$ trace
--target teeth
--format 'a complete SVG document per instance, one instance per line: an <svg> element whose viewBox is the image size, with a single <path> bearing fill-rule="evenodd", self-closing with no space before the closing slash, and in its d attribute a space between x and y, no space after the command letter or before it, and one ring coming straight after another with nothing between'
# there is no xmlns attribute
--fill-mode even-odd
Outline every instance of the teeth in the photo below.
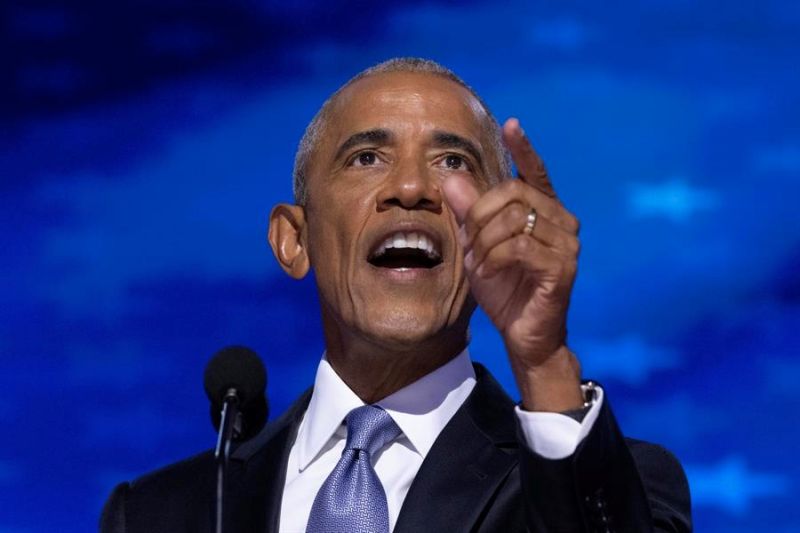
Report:
<svg viewBox="0 0 800 533"><path fill-rule="evenodd" d="M381 255L389 248L408 248L417 249L425 251L428 256L432 258L439 258L439 253L435 248L433 243L429 238L422 234L415 232L397 232L386 239L376 250L374 256L376 257Z"/></svg>
<svg viewBox="0 0 800 533"><path fill-rule="evenodd" d="M412 232L407 234L405 239L406 243L406 247L411 248L418 248L419 235L416 233ZM420 249L424 247L419 247Z"/></svg>

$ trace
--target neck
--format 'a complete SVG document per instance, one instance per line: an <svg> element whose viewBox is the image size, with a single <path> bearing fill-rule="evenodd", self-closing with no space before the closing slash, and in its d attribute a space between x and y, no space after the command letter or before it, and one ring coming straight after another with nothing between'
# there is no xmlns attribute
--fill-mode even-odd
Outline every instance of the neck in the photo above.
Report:
<svg viewBox="0 0 800 533"><path fill-rule="evenodd" d="M337 342L341 337L335 340L326 334L326 356L332 367L347 385L367 404L375 403L423 377L455 358L466 346L466 331L459 334L450 335L444 335L440 338L427 340L413 345L395 346L373 342L367 339L350 339L346 342Z"/></svg>

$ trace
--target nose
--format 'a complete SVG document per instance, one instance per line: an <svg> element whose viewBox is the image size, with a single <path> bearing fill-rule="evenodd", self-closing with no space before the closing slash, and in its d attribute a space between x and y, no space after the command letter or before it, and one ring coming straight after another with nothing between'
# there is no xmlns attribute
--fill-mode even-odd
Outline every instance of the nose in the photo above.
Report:
<svg viewBox="0 0 800 533"><path fill-rule="evenodd" d="M384 211L396 206L409 210L418 209L440 212L442 207L442 196L440 179L424 163L416 164L411 162L396 166L386 177L376 198L378 210Z"/></svg>

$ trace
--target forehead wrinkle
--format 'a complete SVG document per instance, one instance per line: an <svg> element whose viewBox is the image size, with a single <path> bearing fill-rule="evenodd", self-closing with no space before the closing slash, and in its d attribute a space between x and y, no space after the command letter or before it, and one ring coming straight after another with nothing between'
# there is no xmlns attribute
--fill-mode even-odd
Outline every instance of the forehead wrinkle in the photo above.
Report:
<svg viewBox="0 0 800 533"><path fill-rule="evenodd" d="M354 103L363 106L365 100L371 101L369 107L385 106L385 112L393 108L405 114L412 110L425 113L449 105L453 105L455 101L460 101L460 107L479 122L486 113L473 95L456 83L443 77L426 73L383 73L364 78L347 87L335 97L334 114L340 113L346 108ZM429 85L422 87L413 79L419 79L441 83L438 87ZM398 77L405 78L401 81L389 84L387 80Z"/></svg>
<svg viewBox="0 0 800 533"><path fill-rule="evenodd" d="M460 105L457 114L468 114L467 123L477 128L478 144L484 150L481 167L485 171L493 173L502 168L502 154L497 152L492 133L494 120L477 97L464 88L452 81L434 74L422 73L378 73L359 80L334 94L328 108L324 110L321 129L330 131L331 126L340 131L344 123L350 122L353 126L368 129L383 129L380 124L352 124L353 118L358 122L358 117L351 114L352 106L375 109L379 107L384 107L382 115L386 119L398 113L408 116L409 112L414 115L424 115L432 111L437 111L452 105L456 99ZM433 97L411 81L388 87L385 80L402 76L409 78L432 77L437 78L445 83L433 91L437 94ZM448 124L436 121L435 127L449 129ZM431 120L424 120L426 126L431 124ZM498 163L499 169L493 169L494 163Z"/></svg>

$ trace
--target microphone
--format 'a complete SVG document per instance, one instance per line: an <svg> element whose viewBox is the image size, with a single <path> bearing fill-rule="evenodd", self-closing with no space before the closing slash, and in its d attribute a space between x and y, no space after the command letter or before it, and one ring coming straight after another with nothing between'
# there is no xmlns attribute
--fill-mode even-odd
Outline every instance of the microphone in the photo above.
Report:
<svg viewBox="0 0 800 533"><path fill-rule="evenodd" d="M216 353L206 366L204 374L204 389L210 401L210 415L213 427L219 432L224 408L227 401L235 404L241 414L233 420L232 440L245 441L256 435L266 423L269 411L265 393L267 378L266 370L261 360L255 352L246 347L233 345L224 348Z"/></svg>
<svg viewBox="0 0 800 533"><path fill-rule="evenodd" d="M268 415L267 401L264 393L267 381L266 370L259 357L251 350L242 346L229 346L216 353L205 368L204 377L204 387L211 404L211 422L218 431L215 459L217 464L216 511L216 533L223 533L223 510L225 475L230 454L231 443L235 440L246 440L259 432L265 423Z"/></svg>

